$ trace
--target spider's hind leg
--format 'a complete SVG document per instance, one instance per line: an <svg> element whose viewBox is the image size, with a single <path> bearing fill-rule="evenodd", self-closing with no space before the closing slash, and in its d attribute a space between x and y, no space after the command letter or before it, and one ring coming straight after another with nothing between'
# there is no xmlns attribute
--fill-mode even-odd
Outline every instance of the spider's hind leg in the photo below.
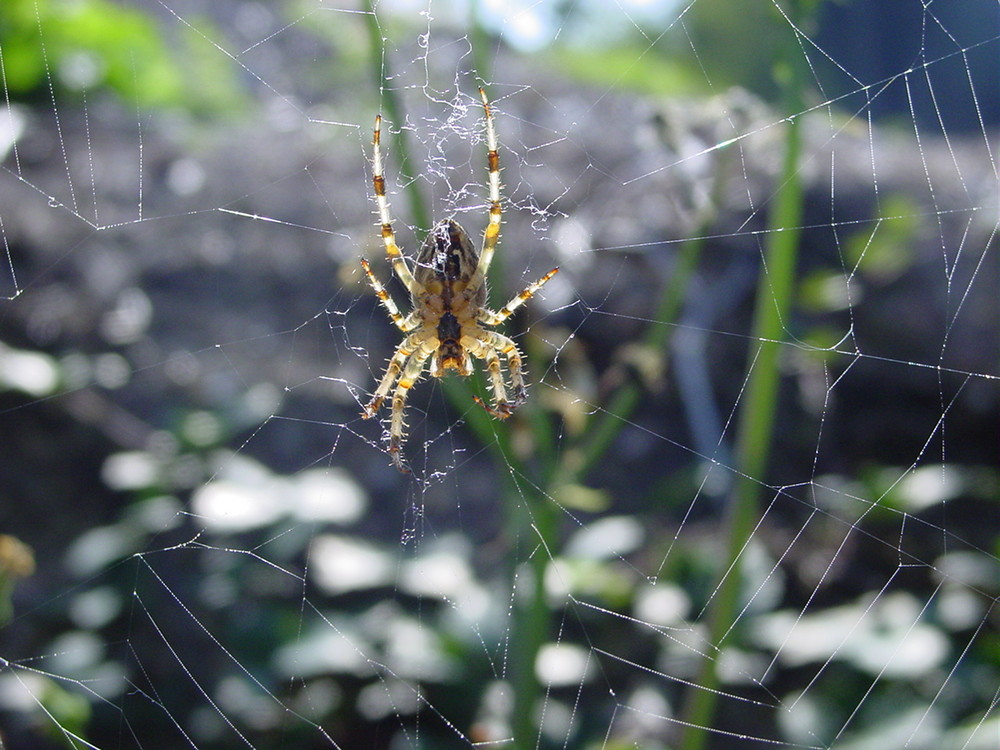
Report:
<svg viewBox="0 0 1000 750"><path fill-rule="evenodd" d="M509 338L494 331L482 331L477 339L477 347L474 352L475 356L485 360L490 377L494 398L494 405L487 404L477 397L476 401L490 414L499 419L506 419L528 399L522 371L522 359L516 344ZM513 397L509 400L501 371L499 354L503 354L507 360Z"/></svg>
<svg viewBox="0 0 1000 750"><path fill-rule="evenodd" d="M399 376L392 398L388 449L394 466L403 473L408 473L402 454L401 448L404 440L406 424L404 420L405 406L409 390L420 376L427 359L434 351L433 347L428 347L426 340L417 351L413 353Z"/></svg>
<svg viewBox="0 0 1000 750"><path fill-rule="evenodd" d="M389 452L392 464L398 471L405 474L409 474L410 470L407 464L401 448L400 441L390 438Z"/></svg>

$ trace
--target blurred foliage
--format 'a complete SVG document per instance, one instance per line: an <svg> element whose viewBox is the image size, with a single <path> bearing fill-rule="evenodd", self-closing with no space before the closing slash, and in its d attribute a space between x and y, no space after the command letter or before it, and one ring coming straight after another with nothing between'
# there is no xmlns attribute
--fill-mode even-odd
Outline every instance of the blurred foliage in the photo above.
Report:
<svg viewBox="0 0 1000 750"><path fill-rule="evenodd" d="M5 534L0 534L0 627L4 626L10 619L13 613L13 606L11 598L17 580L32 575L35 569L34 557L32 549L15 537Z"/></svg>
<svg viewBox="0 0 1000 750"><path fill-rule="evenodd" d="M803 30L807 35L823 0L792 0L780 3L742 3L737 7L729 0L701 0L688 6L664 3L633 9L627 24L614 7L593 3L566 3L559 7L560 17L550 22L560 30L556 40L540 53L551 58L565 75L580 81L664 96L706 95L739 85L770 101L777 101L783 88L774 75L785 59L792 34L785 19L808 19ZM663 34L665 22L668 28L683 27L683 33ZM814 67L814 73L821 74L823 69Z"/></svg>
<svg viewBox="0 0 1000 750"><path fill-rule="evenodd" d="M18 679L21 688L31 696L31 701L26 704L24 713L30 724L37 728L39 736L45 737L54 742L64 741L68 737L73 737L85 743L86 731L92 715L91 705L86 695L64 687L54 679L37 672L27 672ZM36 567L33 550L17 538L6 534L0 534L0 627L5 626L11 619L14 613L12 597L17 580L33 575ZM0 734L0 747L3 743L3 738Z"/></svg>
<svg viewBox="0 0 1000 750"><path fill-rule="evenodd" d="M373 59L378 60L378 55L373 55L370 48L370 37L366 27L373 21L365 14L315 13L315 4L309 0L294 0L285 10L284 16L289 23L295 22L297 29L317 38L328 47L324 55L316 57L298 80L298 85L319 92L329 92L343 86L352 88L356 97L369 97L373 103L377 100L378 89L374 87L369 90L358 90L357 82L366 78L366 71L373 66ZM358 98L358 108L363 110L369 106Z"/></svg>
<svg viewBox="0 0 1000 750"><path fill-rule="evenodd" d="M912 268L917 259L916 249L924 224L920 207L908 195L887 195L879 204L878 213L865 228L851 233L842 243L843 267L824 266L805 272L798 286L798 304L804 313L818 317L800 336L802 341L815 348L812 355L830 362L838 355L833 350L844 341L848 331L846 321L843 328L836 328L831 323L830 315L856 308L871 292L896 280Z"/></svg>
<svg viewBox="0 0 1000 750"><path fill-rule="evenodd" d="M662 96L688 96L706 93L707 88L703 74L673 54L643 54L644 50L636 45L626 44L596 50L572 45L563 45L555 48L549 53L558 67L565 75L585 83L628 88L646 94Z"/></svg>
<svg viewBox="0 0 1000 750"><path fill-rule="evenodd" d="M384 746L387 737L419 722L422 741L436 748L468 747L453 728L486 742L510 721L509 705L489 701L492 690L510 690L508 657L521 647L510 627L511 584L502 565L481 570L481 550L457 533L429 539L415 549L369 539L363 530L374 512L365 504L320 531L302 513L312 483L332 477L321 468L283 477L241 455L219 450L196 457L206 470L187 511L173 498L141 500L113 524L89 530L66 554L80 584L64 602L82 628L80 610L105 611L88 622L103 656L75 674L122 674L139 691L127 710L131 721L160 706L170 715L147 720L169 744L176 725L191 729L198 748L233 747L222 717L205 713L201 694L175 690L153 670L163 660L182 659L189 676L260 747L293 737L299 747L323 746L313 721L344 746ZM780 565L783 552L759 536L744 549L738 588L742 618L714 659L723 668L724 695L740 695L764 662L777 661L765 684L771 700L788 709L777 711L784 742L893 746L893 736L914 723L900 716L899 706L934 718L934 737L974 721L984 686L1000 681L1000 660L990 641L961 655L961 668L947 675L948 690L938 695L938 684L999 592L996 560L978 551L946 552L922 568L939 595L930 598L911 587L878 588L879 577L893 578L894 562L867 555L864 567L874 578L804 612L794 602L796 570ZM579 747L664 747L657 723L620 723L610 737L604 712L609 688L617 704L644 705L638 697L645 689L672 703L680 685L663 684L650 668L686 680L696 662L703 608L716 594L716 554L708 526L686 525L686 543L672 545L669 518L652 514L605 516L564 535L541 567L548 614L563 627L543 631L536 666L549 713L582 709L573 729L557 729L553 737ZM859 514L858 492L880 497L888 505L853 527L857 535L888 538L901 517L892 507L914 515L961 501L976 479L960 467L927 465L915 473L885 467L869 488L837 476L818 477L817 503L826 518L846 519ZM65 699L80 692L43 678L51 728L82 729L88 713ZM136 473L131 491L142 497L163 490L163 454L112 456L109 463L144 461L162 470ZM821 550L835 549L846 526L831 523L811 542ZM72 652L81 629L55 636L50 652ZM529 560L517 568L514 599L531 590ZM543 665L557 654L561 669L584 662L554 679ZM641 573L660 558L670 560L653 581ZM114 646L123 635L136 646L116 655ZM279 515L259 512L262 502L288 509ZM449 720L447 726L419 708L425 703ZM167 538L187 539L196 530L197 538L164 549ZM289 723L285 705L309 720ZM619 643L613 656L599 649L606 643ZM798 683L802 675L814 676L804 692ZM143 704L142 694L157 695L157 704ZM942 489L936 477L956 477ZM550 747L543 727L539 747ZM345 471L336 481L354 482Z"/></svg>
<svg viewBox="0 0 1000 750"><path fill-rule="evenodd" d="M869 232L859 232L852 235L845 245L845 260L873 284L882 285L899 278L916 260L915 248L920 232L924 229L921 208L912 198L898 193L886 197L880 204L880 209L874 220L874 229Z"/></svg>
<svg viewBox="0 0 1000 750"><path fill-rule="evenodd" d="M76 580L45 605L47 642L36 653L69 652L64 635L93 634L101 655L62 685L39 674L38 715L50 736L81 735L91 718L90 676L109 673L128 683L108 698L122 711L109 711L112 736L126 717L142 730L145 747L165 747L178 727L192 731L198 748L225 747L223 717L206 711L206 703L223 706L239 727L252 726L255 746L308 745L315 721L346 746L364 747L418 723L426 746L466 746L453 732L508 727L513 717L488 701L497 682L519 678L514 660L524 655L537 703L527 706L525 739L543 747L533 708L565 708L578 725L555 735L557 746L663 748L657 727L615 725L621 736L608 736L607 701L617 710L645 690L663 695L665 716L681 691L662 675L695 682L692 664L698 659L705 608L717 595L721 557L717 519L689 520L675 500L702 492L699 471L665 479L670 489L631 516L588 518L562 525L561 512L617 513L615 491L587 486L648 392L638 377L617 388L606 406L580 416L583 427L569 435L556 409L542 410L543 393L501 432L476 409L470 417L508 486L509 539L528 540L499 564L483 564L484 549L457 535L425 537L413 555L408 544L371 540L376 514L337 521L309 516L311 483L336 471L320 467L285 476L222 448L262 422L177 406L177 423L148 449L118 452L104 462L103 480L126 499L116 517L84 531L61 555ZM929 560L903 559L902 519L919 528L918 514L958 509L971 497L996 504L997 470L931 464L918 468L874 466L856 476L820 476L815 485L816 521L789 521L819 553L831 549L830 592L815 585L816 599L802 597L793 544L756 532L737 567L738 623L714 662L738 665L721 676L724 694L737 694L755 673L754 659L777 663L762 699L739 706L758 719L771 706L788 743L893 747L901 694L910 708L947 726L973 727L1000 676L1000 650L994 637L962 651L998 593L995 559L980 551L951 552ZM10 89L21 97L47 98L50 75L67 91L103 86L142 106L214 106L237 98L229 60L190 27L179 30L191 55L173 62L149 17L103 0L10 0L0 7L0 41ZM720 0L703 0L684 19L704 67L676 63L677 51L611 45L599 53L565 46L550 53L581 78L662 94L698 90L708 75L716 87L735 83L775 93L775 39L746 30L774 27L774 4L749 5L738 14ZM913 264L911 245L921 230L918 208L902 197L885 196L873 231L860 231L844 241L844 262L874 287L894 279ZM53 392L65 375L48 355L0 348L0 387L38 398ZM688 259L666 286L642 345L665 353L703 246L691 239L680 250ZM832 268L800 280L795 310L821 315L849 308L844 268ZM582 672L541 692L535 667L555 645L576 647L601 665L600 680ZM880 577L922 571L921 587L940 584L941 596L885 594ZM915 632L944 653L918 669L892 649ZM856 536L892 557L887 571L845 544ZM806 339L830 347L842 334L825 324ZM434 589L435 564L443 565L457 588ZM366 43L360 31L341 40L352 56ZM930 532L946 537L960 522L930 521ZM192 89L183 71L215 69ZM169 651L201 638L202 649L177 655ZM545 354L528 352L534 369L545 371ZM224 502L227 513L204 513L207 501ZM424 706L431 705L454 725L439 724ZM620 643L619 661L597 649ZM804 688L798 683L806 667L818 676ZM776 418L767 425L772 436L787 427ZM309 720L292 722L282 702ZM847 648L845 633L865 636ZM177 680L177 659L191 673ZM413 684L422 703L411 706ZM146 709L156 718L139 726ZM315 14L319 25L336 14Z"/></svg>
<svg viewBox="0 0 1000 750"><path fill-rule="evenodd" d="M105 0L5 0L0 6L0 50L7 93L14 98L26 100L47 100L55 91L76 92L108 89L130 104L146 108L179 107L197 111L218 113L239 106L243 97L232 74L228 59L204 39L215 36L206 19L199 19L193 27L185 26L179 36L185 50L181 55L167 45L154 19L144 12ZM206 31L205 37L198 33L199 26Z"/></svg>
<svg viewBox="0 0 1000 750"><path fill-rule="evenodd" d="M44 734L53 742L65 742L69 736L75 738L86 748L87 729L92 717L92 709L87 697L77 692L69 690L50 678L42 678L39 682L40 689L35 693L41 710L49 720L44 724L45 728Z"/></svg>
<svg viewBox="0 0 1000 750"><path fill-rule="evenodd" d="M709 80L714 88L721 89L736 85L746 88L771 101L781 98L785 89L782 81L776 79L775 70L790 61L805 62L802 58L789 56L790 49L799 49L789 27L789 20L806 34L813 34L817 13L823 0L788 0L778 3L742 3L737 7L727 0L699 0L683 18L690 47L697 50L697 64L703 79ZM689 57L690 48L683 50ZM672 55L682 50L671 50Z"/></svg>

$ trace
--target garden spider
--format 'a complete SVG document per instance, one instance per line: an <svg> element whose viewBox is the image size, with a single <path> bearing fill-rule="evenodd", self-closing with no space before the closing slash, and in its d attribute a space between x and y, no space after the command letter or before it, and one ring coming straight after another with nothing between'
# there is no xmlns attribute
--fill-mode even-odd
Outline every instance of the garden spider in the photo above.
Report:
<svg viewBox="0 0 1000 750"><path fill-rule="evenodd" d="M412 273L395 240L386 192L380 141L381 116L376 117L373 140L373 182L385 251L395 273L411 294L412 310L404 317L365 259L360 261L371 285L392 321L406 336L390 358L386 371L361 415L366 419L375 416L389 392L393 389L388 447L393 463L400 471L407 471L400 452L404 436L404 411L407 394L430 359L430 375L440 378L450 369L465 377L473 373L472 358L485 360L493 395L493 406L476 399L494 418L505 419L528 398L522 372L522 357L513 339L482 327L501 324L559 271L556 267L523 290L497 312L486 307L486 278L499 237L501 214L498 143L490 107L484 88L478 89L485 113L489 182L489 217L481 252L477 252L465 230L453 218L436 223L419 250ZM509 399L501 370L500 354L506 358L513 396Z"/></svg>

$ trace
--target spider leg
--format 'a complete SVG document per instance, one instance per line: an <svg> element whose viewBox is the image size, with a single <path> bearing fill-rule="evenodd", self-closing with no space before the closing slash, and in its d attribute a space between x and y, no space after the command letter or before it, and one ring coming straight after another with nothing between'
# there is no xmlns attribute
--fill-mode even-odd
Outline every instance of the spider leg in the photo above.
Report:
<svg viewBox="0 0 1000 750"><path fill-rule="evenodd" d="M530 298L559 271L558 267L553 269L521 291L513 298L498 312L494 312L485 308L479 312L476 319L487 325L496 325L502 323Z"/></svg>
<svg viewBox="0 0 1000 750"><path fill-rule="evenodd" d="M502 419L509 416L509 412L503 413L508 403L506 390L501 370L500 360L496 348L476 338L476 343L469 349L475 356L485 361L488 374L490 378L496 408L487 405L477 397L473 397L492 415Z"/></svg>
<svg viewBox="0 0 1000 750"><path fill-rule="evenodd" d="M409 390L420 376L426 361L433 352L433 348L423 347L414 353L407 363L400 376L393 395L389 437L389 452L394 466L402 472L409 473L401 455L401 447L405 433L404 413L406 400Z"/></svg>
<svg viewBox="0 0 1000 750"><path fill-rule="evenodd" d="M376 295L383 305L395 325L404 332L410 332L419 325L420 320L415 311L404 317L387 291L375 275L366 259L362 258L360 262Z"/></svg>
<svg viewBox="0 0 1000 750"><path fill-rule="evenodd" d="M527 400L527 394L522 369L522 358L517 346L513 340L494 331L482 331L476 334L476 345L472 353L486 361L494 394L494 403L492 407L476 399L491 415L500 419L505 419ZM508 399L501 372L498 354L503 354L507 360L513 394L513 400Z"/></svg>
<svg viewBox="0 0 1000 750"><path fill-rule="evenodd" d="M380 143L381 116L376 116L373 139L373 183L381 228L381 235L385 246L387 258L391 262L394 272L401 281L415 297L423 290L412 274L395 240L389 204L386 194L382 155Z"/></svg>
<svg viewBox="0 0 1000 750"><path fill-rule="evenodd" d="M467 286L468 290L474 291L482 287L491 263L493 255L499 240L501 218L500 171L498 148L498 141L490 105L485 90L480 86L479 91L485 114L487 148L488 146L487 162L489 178L489 221L485 231L479 262Z"/></svg>
<svg viewBox="0 0 1000 750"><path fill-rule="evenodd" d="M409 335L397 348L387 366L386 370L371 399L362 412L362 417L367 419L375 416L392 387L404 371L404 367L414 354L426 356L425 351L425 345L433 335L433 331L424 329Z"/></svg>

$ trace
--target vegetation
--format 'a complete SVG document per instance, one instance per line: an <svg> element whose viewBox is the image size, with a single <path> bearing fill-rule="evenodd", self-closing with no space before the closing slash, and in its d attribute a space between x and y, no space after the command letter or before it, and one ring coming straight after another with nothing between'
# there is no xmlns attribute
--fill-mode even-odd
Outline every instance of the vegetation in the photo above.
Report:
<svg viewBox="0 0 1000 750"><path fill-rule="evenodd" d="M763 208L755 291L721 341L715 398L734 405L716 455L700 454L682 422L671 351L722 252L717 241L746 233L718 225L721 204L747 178L737 144L714 143L708 194L681 241L654 243L667 273L639 315L618 314L622 335L600 350L572 343L586 319L533 322L530 310L511 321L535 374L549 371L555 355L540 338L563 341L556 388L535 384L530 401L504 424L474 406L481 379L442 379L443 410L475 446L444 471L398 481L380 453L350 428L355 404L313 400L290 387L276 396L228 358L227 346L205 346L187 357L221 354L223 374L168 353L171 336L151 337L135 347L41 337L9 317L0 336L20 343L0 350L0 428L11 453L59 441L58 457L80 461L80 494L52 492L51 478L18 461L0 498L10 507L50 501L59 539L32 556L19 540L0 534L0 624L18 639L19 654L0 654L0 674L28 681L36 703L14 711L16 731L49 747L173 746L186 735L199 747L343 747L462 747L510 738L514 748L705 748L763 716L761 735L791 745L890 746L905 717L924 716L935 747L961 747L988 713L1000 671L995 639L978 636L997 594L996 533L976 511L995 509L999 472L973 456L939 461L921 447L912 466L875 450L858 458L847 445L828 449L837 466L816 467L828 451L807 443L841 416L832 402L811 413L797 389L806 371L826 392L860 360L842 350L862 309L857 283L876 298L912 275L929 217L910 196L882 193L868 220L838 224L837 253L806 255L805 123L816 95L816 75L773 3L751 20L761 37L709 0L695 4L687 20L697 59L677 54L677 38L650 43L648 34L579 44L573 30L538 57L580 77L574 83L640 93L654 110L666 95L701 100L729 85L745 85L770 102L781 155ZM0 52L10 96L38 109L85 107L106 94L124 110L239 114L249 104L232 59L207 40L226 36L206 19L172 25L169 40L150 15L106 0L13 0L0 7ZM309 32L345 56L364 54L367 78L350 97L380 101L401 185L395 208L424 230L433 220L409 137L403 93L426 82L403 80L393 38L421 31L371 6L341 40L314 17ZM294 274L296 247L265 248L287 264L259 273L252 294L283 310L311 280ZM338 288L324 315L295 309L296 321L329 319L322 344L366 325L366 307ZM682 458L643 463L638 491L605 480L637 468L628 442L650 434ZM496 59L482 48L502 45L480 4L469 32L480 82L493 86ZM459 534L433 529L422 503L441 488L458 496ZM57 293L82 282L56 262L38 272L17 245L11 257L36 271L29 285ZM282 327L263 318L229 330L225 344L264 348ZM169 370L170 385L152 394L106 375L125 362L128 371ZM159 276L145 288L191 288L209 278L212 256L192 254L191 277ZM474 485L499 497L503 520L479 520ZM183 257L165 230L141 251L169 260ZM817 23L818 4L801 2L788 11L797 29ZM653 729L622 719L629 705L644 705L643 717L669 716ZM541 669L554 655L577 668L560 684ZM378 500L409 508L402 540ZM90 414L121 416L127 408L143 414L118 432ZM934 418L949 413L952 382L942 373ZM339 223L345 207L324 194L324 218ZM225 209L256 218L248 194ZM924 646L919 655L897 654L910 637ZM362 445L365 462L345 458L351 440ZM954 430L947 443L963 453L968 436ZM279 226L283 243L299 226L297 218ZM814 635L810 643L791 645L796 628ZM371 125L355 112L331 121ZM330 76L362 69L353 57ZM297 373L299 348L281 362ZM204 232L189 244L222 241ZM336 236L361 234L345 222ZM297 194L279 205L305 205ZM787 475L812 481L790 487Z"/></svg>

